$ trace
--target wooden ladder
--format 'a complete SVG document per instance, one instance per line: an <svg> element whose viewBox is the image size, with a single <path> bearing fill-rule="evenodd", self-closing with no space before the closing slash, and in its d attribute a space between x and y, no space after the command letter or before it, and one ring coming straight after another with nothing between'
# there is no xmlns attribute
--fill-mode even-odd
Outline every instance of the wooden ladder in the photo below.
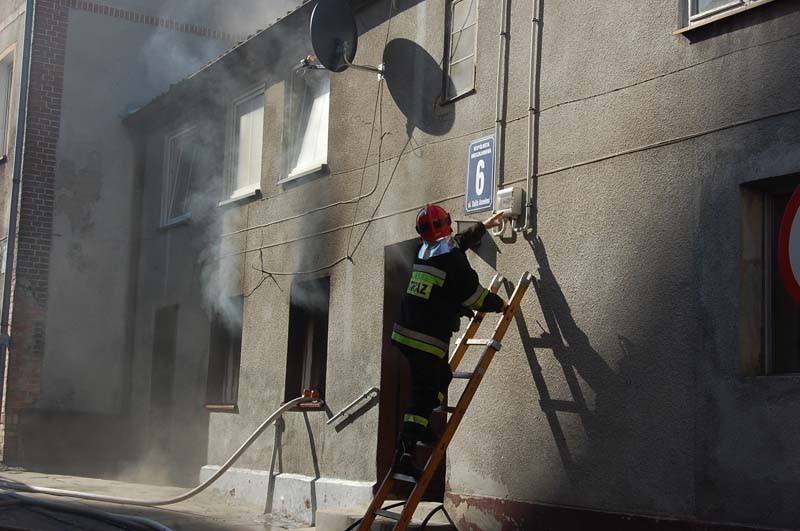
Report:
<svg viewBox="0 0 800 531"><path fill-rule="evenodd" d="M359 531L368 531L377 516L389 518L396 521L394 529L398 531L405 531L411 522L412 517L436 471L487 370L494 356L501 348L501 342L511 322L532 279L531 273L526 272L522 276L509 300L507 308L496 326L490 339L472 339L479 328L485 314L477 313L472 319L464 335L458 339L454 353L449 363L454 378L468 379L467 385L456 406L442 408L452 415L446 425L444 432L436 444L418 480L412 477L395 473L390 470L380 486L359 527ZM415 485L401 512L397 513L382 509L383 504L392 492L396 481L408 482ZM482 346L485 350L473 372L456 372L469 346ZM503 279L500 275L495 275L489 289L495 294L499 288Z"/></svg>

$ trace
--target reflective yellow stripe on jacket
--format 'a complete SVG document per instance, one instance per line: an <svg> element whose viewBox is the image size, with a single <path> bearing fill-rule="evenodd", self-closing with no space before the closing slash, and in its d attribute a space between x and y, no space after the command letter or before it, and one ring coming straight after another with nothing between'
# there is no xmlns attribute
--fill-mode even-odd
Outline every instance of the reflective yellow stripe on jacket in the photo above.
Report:
<svg viewBox="0 0 800 531"><path fill-rule="evenodd" d="M472 310L478 310L482 305L489 292L486 288L484 288L479 284L476 290L469 298L462 302L462 306L466 307Z"/></svg>
<svg viewBox="0 0 800 531"><path fill-rule="evenodd" d="M418 424L424 427L427 427L429 423L429 420L423 417L416 415L408 414L404 414L404 422L409 422L413 423Z"/></svg>
<svg viewBox="0 0 800 531"><path fill-rule="evenodd" d="M447 343L432 336L411 330L395 324L391 338L396 342L410 347L415 349L429 353L441 358L445 357L449 348Z"/></svg>

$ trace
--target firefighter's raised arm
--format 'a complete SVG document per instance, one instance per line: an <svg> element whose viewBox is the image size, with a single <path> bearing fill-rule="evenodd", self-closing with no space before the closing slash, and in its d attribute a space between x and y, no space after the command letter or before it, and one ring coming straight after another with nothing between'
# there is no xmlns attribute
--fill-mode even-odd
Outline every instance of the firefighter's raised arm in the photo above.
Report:
<svg viewBox="0 0 800 531"><path fill-rule="evenodd" d="M497 212L483 222L483 226L488 230L500 226L502 223L502 219L505 213L501 212Z"/></svg>

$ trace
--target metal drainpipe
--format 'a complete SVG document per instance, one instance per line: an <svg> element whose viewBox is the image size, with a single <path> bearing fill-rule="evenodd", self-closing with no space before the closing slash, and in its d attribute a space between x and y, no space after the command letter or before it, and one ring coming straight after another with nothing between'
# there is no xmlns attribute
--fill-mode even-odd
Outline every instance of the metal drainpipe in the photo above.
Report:
<svg viewBox="0 0 800 531"><path fill-rule="evenodd" d="M503 149L501 137L502 112L503 102L502 92L503 86L504 57L505 47L508 41L508 33L506 32L507 20L507 16L509 0L502 0L500 12L500 27L498 43L498 60L496 90L496 106L495 129L494 133L496 145L496 150L493 170L497 189L500 189L500 160ZM505 229L505 219L502 219L500 227L491 232L496 235L502 234Z"/></svg>
<svg viewBox="0 0 800 531"><path fill-rule="evenodd" d="M523 226L515 228L515 232L526 232L532 229L532 223L534 203L532 197L532 193L535 169L533 160L534 152L534 142L537 142L537 150L538 148L538 138L534 139L534 120L536 112L535 106L536 100L535 90L536 54L537 50L536 46L539 36L539 20L537 10L537 4L540 0L532 0L530 55L529 88L528 131L527 156L527 184L525 214L525 222Z"/></svg>
<svg viewBox="0 0 800 531"><path fill-rule="evenodd" d="M15 252L19 197L20 193L23 147L25 136L26 115L29 86L29 76L34 8L35 0L27 0L26 5L24 42L22 51L20 81L20 91L18 101L18 114L15 143L13 174L7 240L7 248L5 260L5 272L2 302L2 312L0 316L0 411L4 411L5 379L6 360L8 353L10 342L9 328L12 281L14 274Z"/></svg>

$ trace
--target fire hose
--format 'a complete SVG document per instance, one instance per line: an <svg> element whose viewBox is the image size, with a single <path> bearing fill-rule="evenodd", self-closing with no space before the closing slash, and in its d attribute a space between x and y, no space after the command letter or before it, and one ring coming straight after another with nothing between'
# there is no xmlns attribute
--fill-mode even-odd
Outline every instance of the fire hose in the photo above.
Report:
<svg viewBox="0 0 800 531"><path fill-rule="evenodd" d="M14 491L75 498L101 502L141 506L161 506L175 504L193 497L204 490L218 479L243 454L268 426L272 424L287 411L302 403L311 402L316 402L320 399L308 397L298 397L282 405L266 419L262 423L238 449L214 474L201 484L186 492L172 498L157 500L145 500L103 495L67 490L43 487L38 487L25 484L0 480L0 489L14 490Z"/></svg>

